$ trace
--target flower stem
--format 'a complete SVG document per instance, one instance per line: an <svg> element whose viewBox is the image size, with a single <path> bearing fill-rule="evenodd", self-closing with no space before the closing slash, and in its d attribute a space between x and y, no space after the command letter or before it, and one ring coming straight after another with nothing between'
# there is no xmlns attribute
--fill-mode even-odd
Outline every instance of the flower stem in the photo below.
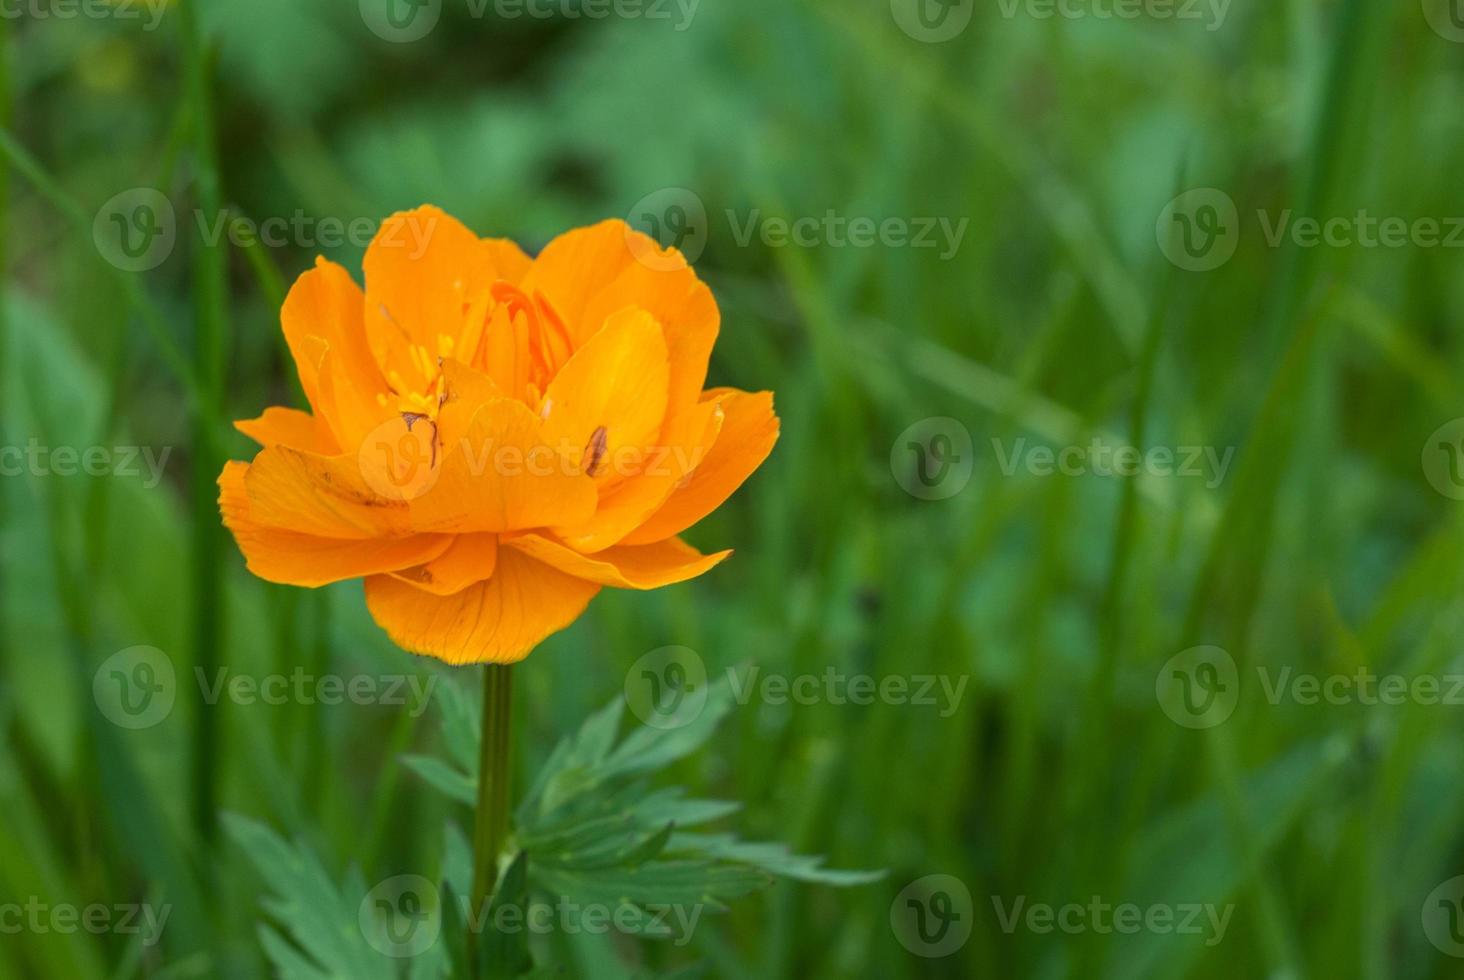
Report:
<svg viewBox="0 0 1464 980"><path fill-rule="evenodd" d="M474 841L474 869L467 941L470 975L477 976L478 947L487 922L487 904L497 884L499 855L508 836L511 765L511 665L484 664L483 711ZM496 977L501 970L491 969L482 976Z"/></svg>

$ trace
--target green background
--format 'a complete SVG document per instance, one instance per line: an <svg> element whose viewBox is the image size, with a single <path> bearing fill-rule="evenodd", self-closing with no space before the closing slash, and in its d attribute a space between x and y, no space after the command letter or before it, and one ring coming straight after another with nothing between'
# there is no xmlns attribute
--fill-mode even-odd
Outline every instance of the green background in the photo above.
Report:
<svg viewBox="0 0 1464 980"><path fill-rule="evenodd" d="M1449 0L1235 0L1222 18L1100 17L1111 5L980 4L964 31L938 43L901 28L906 0L705 0L662 17L516 16L446 0L434 30L409 44L378 37L354 0L204 0L162 15L62 17L43 4L2 20L10 163L4 232L1 445L170 447L164 480L24 473L0 479L0 902L173 904L164 939L27 931L0 935L0 977L267 976L256 930L268 885L207 813L243 813L311 846L336 878L356 864L367 882L436 866L444 821L470 817L401 766L403 751L433 751L438 725L391 705L202 704L193 669L377 676L410 672L471 688L477 680L393 650L368 617L356 582L308 593L250 579L212 504L219 459L253 452L226 422L294 398L277 326L279 291L323 252L359 274L360 243L320 249L311 232L285 231L282 245L206 245L197 216L351 222L427 202L534 250L565 228L695 201L705 209L698 266L724 314L709 383L775 391L784 434L767 466L689 539L738 554L699 581L653 593L603 592L586 615L515 670L520 790L557 740L622 690L637 658L667 644L691 647L713 675L755 664L763 674L941 678L965 686L954 711L919 704L778 704L754 695L675 776L694 791L746 804L727 824L852 869L888 868L883 882L844 889L782 881L700 926L690 946L549 938L540 953L569 976L621 977L700 961L721 977L1448 977L1462 966L1424 932L1435 889L1464 871L1464 719L1460 705L1266 696L1279 675L1449 677L1460 673L1461 512L1434 431L1464 412L1464 265L1453 247L1271 243L1265 229L1281 217L1448 219L1464 214L1464 47L1448 28ZM1222 942L1168 930L1002 929L1011 905L1091 903L1234 907ZM1067 475L999 465L1015 452L1093 444L1208 448L1234 462L1221 474ZM103 716L92 680L107 657L138 644L161 649L177 669L177 705L159 725L130 731ZM958 248L744 238L747 222L826 216L967 222ZM160 189L175 209L177 244L155 269L130 273L107 263L105 202L134 186ZM1236 253L1212 271L1180 269L1160 248L1167 201L1209 187L1235 202ZM1172 657L1206 644L1237 665L1225 722L1190 729L1156 698ZM900 890L933 873L960 880L969 939L949 956L925 959L902 944ZM933 417L970 434L970 478L938 501L917 498L906 429ZM197 149L213 128L217 161Z"/></svg>

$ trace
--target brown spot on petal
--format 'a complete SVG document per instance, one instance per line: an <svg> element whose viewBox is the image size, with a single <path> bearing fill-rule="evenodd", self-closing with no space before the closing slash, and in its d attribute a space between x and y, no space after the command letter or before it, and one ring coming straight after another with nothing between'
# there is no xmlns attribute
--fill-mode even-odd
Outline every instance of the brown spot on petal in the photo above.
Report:
<svg viewBox="0 0 1464 980"><path fill-rule="evenodd" d="M431 451L429 466L435 467L437 463L438 441L438 429L437 422L428 415L421 413L402 412L401 416L409 433L416 422L426 419L432 427L433 433L430 441Z"/></svg>
<svg viewBox="0 0 1464 980"><path fill-rule="evenodd" d="M583 465L586 474L593 477L602 461L607 449L607 431L605 426L599 426L594 430L586 447Z"/></svg>

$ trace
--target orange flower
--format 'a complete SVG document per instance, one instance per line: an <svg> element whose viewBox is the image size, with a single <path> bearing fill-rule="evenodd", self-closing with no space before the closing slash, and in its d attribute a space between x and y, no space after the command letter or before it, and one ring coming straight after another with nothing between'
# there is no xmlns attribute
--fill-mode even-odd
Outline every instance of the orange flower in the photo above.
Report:
<svg viewBox="0 0 1464 980"><path fill-rule="evenodd" d="M253 573L269 581L311 587L363 576L370 613L400 647L455 663L518 661L548 635L572 623L602 586L648 590L701 575L731 553L701 554L675 536L718 507L765 460L779 433L771 394L702 388L720 320L716 302L681 256L615 220L566 233L531 259L509 240L480 238L437 208L424 207L388 218L364 256L365 295L342 267L321 259L295 282L281 312L283 329L313 413L277 407L236 426L264 447L250 463L229 462L220 476L220 508Z"/></svg>

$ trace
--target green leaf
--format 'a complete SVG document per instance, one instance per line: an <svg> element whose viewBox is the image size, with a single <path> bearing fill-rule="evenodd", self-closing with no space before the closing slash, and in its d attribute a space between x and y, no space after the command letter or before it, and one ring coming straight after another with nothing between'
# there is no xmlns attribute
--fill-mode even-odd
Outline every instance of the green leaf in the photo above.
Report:
<svg viewBox="0 0 1464 980"><path fill-rule="evenodd" d="M456 824L449 822L445 828L443 864L443 874L444 884L449 884L461 896L469 895L471 885L472 849L466 834Z"/></svg>
<svg viewBox="0 0 1464 980"><path fill-rule="evenodd" d="M419 755L403 755L400 761L435 788L450 798L471 806L475 804L476 792L476 780L472 779L436 757Z"/></svg>
<svg viewBox="0 0 1464 980"><path fill-rule="evenodd" d="M261 926L260 939L281 977L304 980L350 977L354 980L393 980L396 974L391 962L370 947L359 926L360 900L348 901L312 852L303 845L290 845L265 825L227 812L221 820L225 829L268 883L272 894L263 904L299 949L290 946L281 934Z"/></svg>
<svg viewBox="0 0 1464 980"><path fill-rule="evenodd" d="M677 787L672 787L645 796L636 803L635 810L638 819L654 824L673 821L678 827L687 827L709 822L731 815L741 809L741 804L730 801L686 799L684 789Z"/></svg>
<svg viewBox="0 0 1464 980"><path fill-rule="evenodd" d="M329 975L312 962L276 930L267 925L261 924L257 927L258 937L267 957L273 965L280 980L329 980Z"/></svg>
<svg viewBox="0 0 1464 980"><path fill-rule="evenodd" d="M555 809L603 778L600 768L611 751L623 713L623 701L617 698L585 721L575 736L560 743L545 765L535 785L519 809L526 814L537 806L543 812Z"/></svg>
<svg viewBox="0 0 1464 980"><path fill-rule="evenodd" d="M478 975L484 977L514 976L527 973L533 969L533 960L527 945L527 930L520 919L517 927L508 927L508 920L501 917L501 912L510 909L521 915L527 909L528 889L527 855L520 851L503 873L489 903L486 919L474 926L479 929L480 940L478 946ZM506 927L502 930L495 927L502 920ZM476 910L470 909L470 914L477 914Z"/></svg>
<svg viewBox="0 0 1464 980"><path fill-rule="evenodd" d="M554 864L567 870L588 871L605 868L636 867L653 859L665 849L674 829L674 824L667 824L659 831L639 838L631 834L603 834L598 840L568 854L556 861L553 857L537 856L536 860L548 864Z"/></svg>
<svg viewBox="0 0 1464 980"><path fill-rule="evenodd" d="M478 747L481 734L481 716L474 701L452 675L440 675L436 691L442 714L442 736L454 762L461 771L471 774L470 779L475 779L478 762Z"/></svg>
<svg viewBox="0 0 1464 980"><path fill-rule="evenodd" d="M729 678L724 678L710 685L704 708L696 718L682 727L665 729L643 726L626 737L605 762L601 778L650 772L663 768L695 752L707 743L734 703Z"/></svg>
<svg viewBox="0 0 1464 980"><path fill-rule="evenodd" d="M885 878L887 871L847 871L822 868L824 857L793 854L785 844L774 842L744 842L731 835L676 834L670 841L667 850L672 853L690 852L702 857L715 858L754 866L773 875L806 882L842 886L869 884Z"/></svg>
<svg viewBox="0 0 1464 980"><path fill-rule="evenodd" d="M823 857L794 855L783 843L747 843L730 834L688 834L677 830L726 817L740 808L734 802L689 798L681 788L652 789L646 777L704 746L734 704L728 680L710 686L704 708L692 722L675 729L637 727L617 743L625 703L619 697L586 719L576 732L558 743L516 813L515 840L519 849L494 899L494 907L508 907L532 888L565 902L607 913L618 929L649 938L687 938L704 911L723 911L728 901L768 887L776 877L836 886L867 884L883 877L883 872L826 870ZM475 794L472 780L442 760L411 755L404 762L447 796L471 804ZM465 839L449 825L444 872L460 895L468 879L472 855ZM477 750L463 743L474 729L451 706L444 708L444 736L450 754L459 759ZM508 935L491 940L485 930L479 956L493 955L528 970L527 949L509 945Z"/></svg>
<svg viewBox="0 0 1464 980"><path fill-rule="evenodd" d="M599 904L614 909L626 905L687 908L702 907L717 911L724 910L726 901L766 888L773 880L761 870L751 867L705 861L678 860L654 862L636 867L606 868L583 872L564 871L542 867L535 868L535 880L553 894L567 896L582 904Z"/></svg>

